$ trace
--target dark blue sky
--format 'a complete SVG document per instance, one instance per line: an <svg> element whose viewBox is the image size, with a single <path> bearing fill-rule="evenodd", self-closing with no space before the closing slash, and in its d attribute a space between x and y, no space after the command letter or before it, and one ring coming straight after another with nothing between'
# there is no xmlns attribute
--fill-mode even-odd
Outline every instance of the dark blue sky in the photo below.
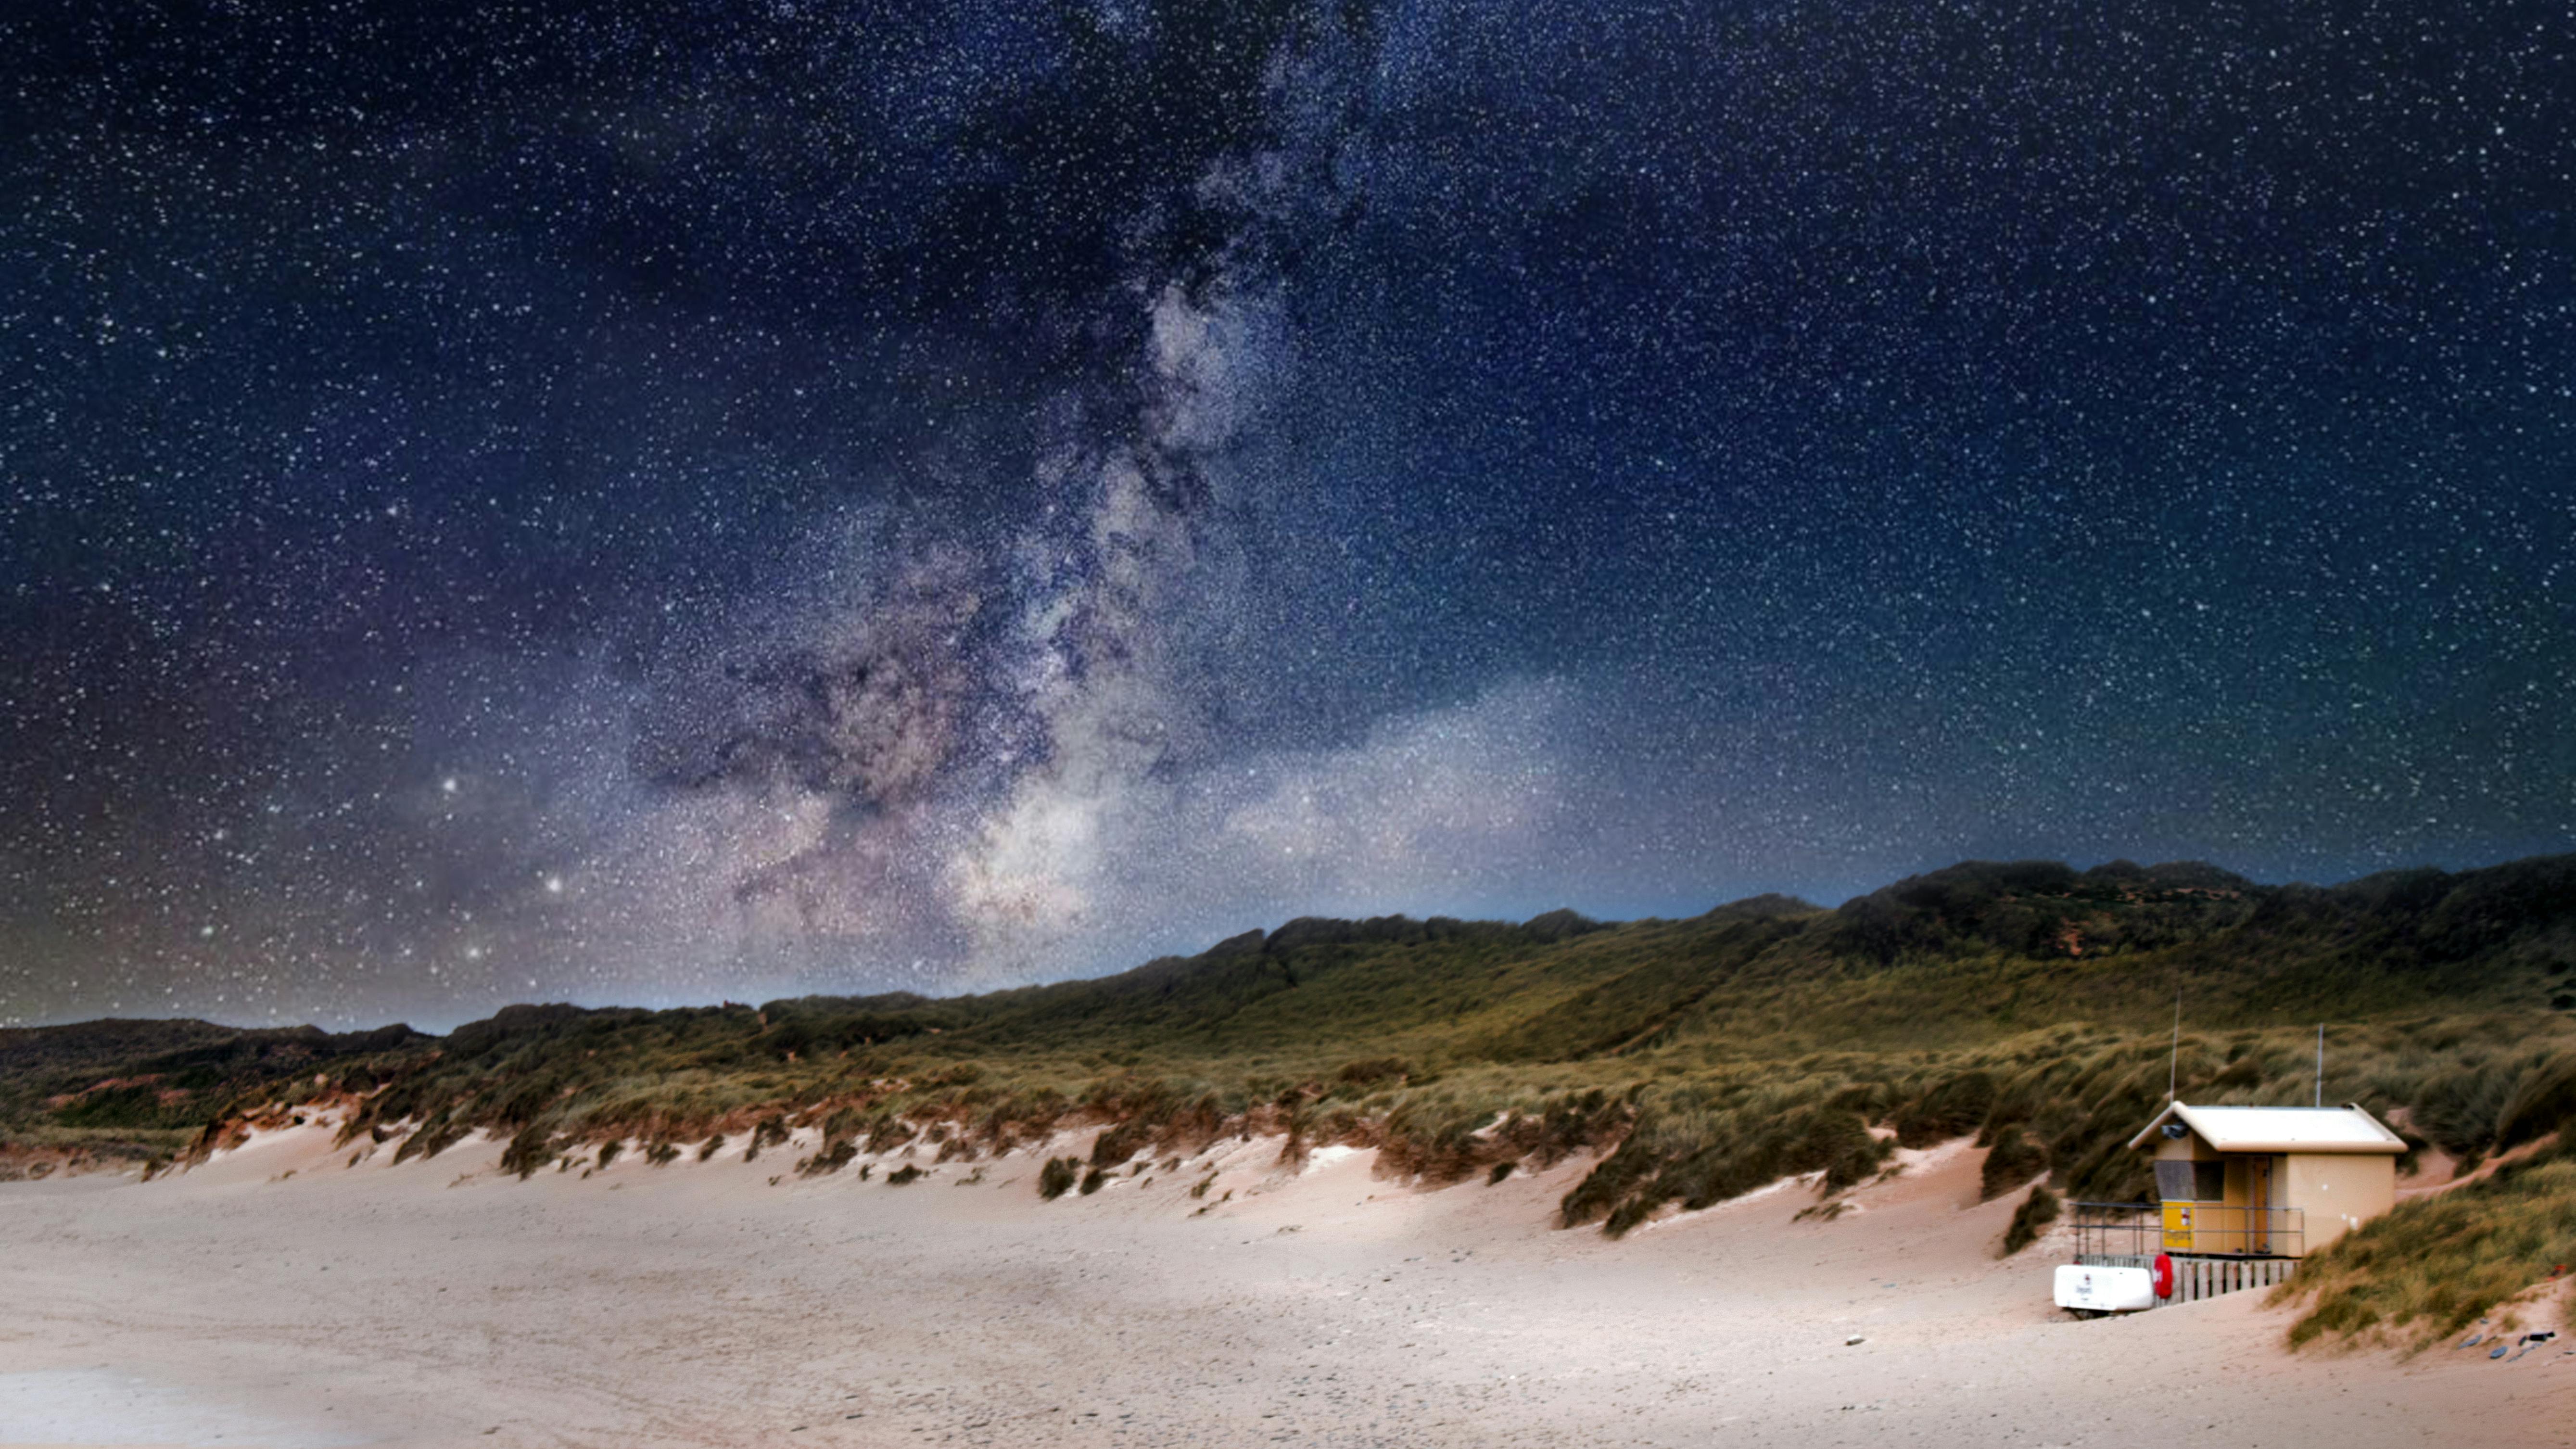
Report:
<svg viewBox="0 0 2576 1449"><path fill-rule="evenodd" d="M1965 856L2206 858L2268 880L2576 849L2576 25L2562 7L1931 5L1256 4L129 6L0 22L0 829L0 1023L111 1013L447 1023L526 997L655 1002L898 986L941 990L1108 969L1300 913L1678 914L1765 889L1829 900Z"/></svg>

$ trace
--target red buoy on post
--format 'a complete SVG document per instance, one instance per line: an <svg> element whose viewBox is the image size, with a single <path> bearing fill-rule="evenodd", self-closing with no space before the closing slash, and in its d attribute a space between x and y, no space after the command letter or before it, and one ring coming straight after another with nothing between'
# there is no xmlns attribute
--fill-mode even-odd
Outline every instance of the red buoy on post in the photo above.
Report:
<svg viewBox="0 0 2576 1449"><path fill-rule="evenodd" d="M2160 1253L2153 1259L2152 1270L2154 1291L2159 1299L2170 1299L2173 1295L2176 1283L2174 1262L2168 1253Z"/></svg>

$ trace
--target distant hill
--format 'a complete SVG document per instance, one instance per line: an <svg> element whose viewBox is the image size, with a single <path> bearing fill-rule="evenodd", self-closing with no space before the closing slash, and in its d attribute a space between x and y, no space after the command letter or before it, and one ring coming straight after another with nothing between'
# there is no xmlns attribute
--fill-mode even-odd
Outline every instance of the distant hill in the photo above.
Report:
<svg viewBox="0 0 2576 1449"><path fill-rule="evenodd" d="M2261 885L2208 863L2110 864L2079 872L2059 862L1969 862L1908 878L1830 910L1776 895L1735 902L1688 920L1607 924L1558 910L1517 925L1446 918L1299 919L1111 976L939 1000L906 993L776 1000L758 1008L633 1009L517 1006L436 1039L401 1026L332 1035L311 1027L247 1030L198 1021L115 1020L0 1032L0 1131L44 1125L155 1129L202 1127L242 1093L351 1059L400 1071L436 1052L447 1074L548 1038L606 1036L715 1067L892 1048L945 1059L1028 1058L1075 1067L1144 1057L1308 1069L1369 1052L1447 1064L1571 1063L1693 1048L1731 1058L1831 1050L1952 1049L2066 1021L2147 1026L2167 1018L2178 986L2194 1028L2260 1026L2474 1009L2576 1009L2576 857L2560 855L2456 874L2428 869L2386 873L2331 887Z"/></svg>
<svg viewBox="0 0 2576 1449"><path fill-rule="evenodd" d="M356 1058L385 1059L428 1039L400 1024L366 1032L331 1034L310 1026L248 1030L188 1019L154 1020L111 1019L51 1027L0 1030L0 1155L13 1146L21 1158L36 1148L56 1149L62 1158L128 1161L166 1155L244 1098L274 1091L280 1084Z"/></svg>
<svg viewBox="0 0 2576 1449"><path fill-rule="evenodd" d="M2180 984L2194 1023L2229 1026L2472 1006L2576 1008L2576 855L2559 855L2455 874L2429 869L2384 873L2334 887L2264 886L2207 863L2110 864L2079 872L2059 862L1968 862L1903 880L1830 911L1782 896L1752 897L1686 920L1601 923L1561 909L1517 925L1446 918L1301 919L1108 976L941 1000L907 993L785 999L750 1009L634 1010L522 1005L460 1028L444 1043L448 1057L481 1057L508 1041L602 1021L666 1024L680 1035L734 1038L768 1056L906 1041L948 1057L993 1050L1094 1052L1117 1046L1201 1054L1300 1053L1374 1042L1469 1058L1577 1060L1695 1038L1762 1049L1953 1043L2062 1020L2116 1021L2162 1014ZM159 1075L196 1096L235 1079L255 1080L353 1056L418 1053L441 1043L403 1026L332 1035L312 1027L244 1029L191 1020L109 1020L0 1032L0 1102L23 1103L30 1089L70 1090L96 1075Z"/></svg>
<svg viewBox="0 0 2576 1449"><path fill-rule="evenodd" d="M2430 870L2389 873L2331 888L2262 886L2205 863L2111 864L2080 873L2058 862L1970 862L1904 880L1831 911L1774 895L1722 906L1696 919L1607 925L1558 911L1521 925L1441 919L1299 920L1109 977L952 999L809 997L767 1004L768 1039L839 1050L937 1031L936 1052L1097 1050L1110 1045L1207 1055L1327 1052L1364 1043L1479 1059L1569 1061L1697 1040L1728 1050L1955 1045L2058 1021L2161 1021L2180 985L2194 1023L2236 1026L2476 1006L2576 1008L2576 856L2536 859L2456 875Z"/></svg>

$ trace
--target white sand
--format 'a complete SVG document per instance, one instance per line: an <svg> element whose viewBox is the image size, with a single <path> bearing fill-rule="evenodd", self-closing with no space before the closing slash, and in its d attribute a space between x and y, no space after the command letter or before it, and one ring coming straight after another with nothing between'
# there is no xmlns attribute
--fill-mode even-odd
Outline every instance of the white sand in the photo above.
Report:
<svg viewBox="0 0 2576 1449"><path fill-rule="evenodd" d="M1277 1142L1247 1144L1048 1204L1034 1196L1039 1155L944 1166L905 1188L856 1175L797 1181L790 1150L652 1169L631 1152L605 1172L502 1179L488 1140L396 1168L386 1147L353 1171L318 1126L264 1137L194 1172L153 1184L100 1176L0 1186L0 1444L395 1445L1830 1445L2487 1446L2576 1443L2576 1360L2555 1345L2508 1366L2445 1348L2409 1362L2380 1352L2289 1356L2278 1347L2287 1318L2251 1294L2114 1321L2074 1324L2046 1303L2058 1241L1999 1265L1988 1256L2012 1204L1973 1205L1977 1153L1939 1149L1833 1223L1790 1223L1811 1194L1793 1187L1668 1221L1623 1243L1548 1229L1548 1209L1583 1169L1420 1193L1371 1178L1371 1154L1315 1154L1301 1174L1277 1167ZM1213 1163L1224 1171L1203 1200L1187 1194Z"/></svg>

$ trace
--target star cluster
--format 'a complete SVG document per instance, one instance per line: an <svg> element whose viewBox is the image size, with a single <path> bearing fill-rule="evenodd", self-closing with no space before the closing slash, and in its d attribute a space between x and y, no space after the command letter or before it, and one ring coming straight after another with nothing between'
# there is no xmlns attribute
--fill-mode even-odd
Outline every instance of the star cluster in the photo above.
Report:
<svg viewBox="0 0 2576 1449"><path fill-rule="evenodd" d="M138 5L0 15L0 780L0 1024L111 1013L444 1024L528 997L654 1003L811 990L959 989L1110 969L1297 914L1675 914L1766 889L1828 901L1961 856L2204 858L2273 879L2576 848L2576 23L2561 6L2188 6L2148 17L2070 3L1481 5L1453 2L342 4L285 7Z"/></svg>

